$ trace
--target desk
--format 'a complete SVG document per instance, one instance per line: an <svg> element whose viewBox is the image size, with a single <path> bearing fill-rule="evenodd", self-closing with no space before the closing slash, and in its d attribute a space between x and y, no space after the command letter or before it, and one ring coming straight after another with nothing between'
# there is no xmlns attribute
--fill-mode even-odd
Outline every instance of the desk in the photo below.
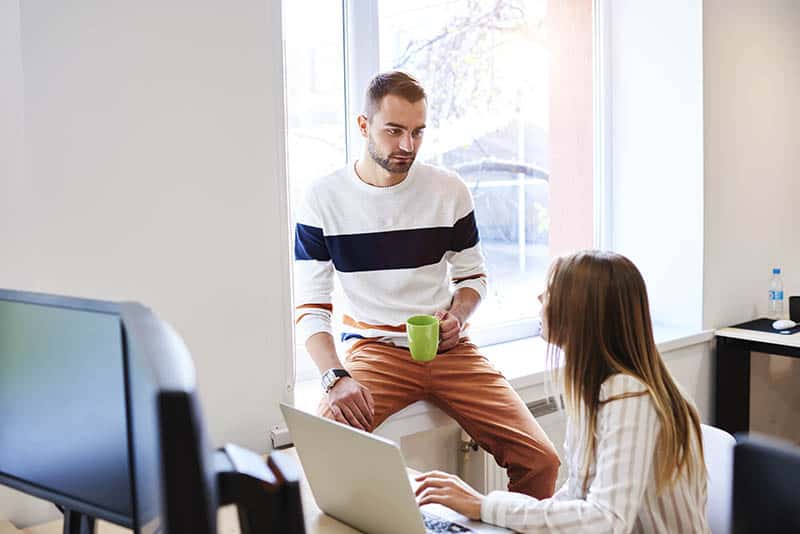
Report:
<svg viewBox="0 0 800 534"><path fill-rule="evenodd" d="M352 528L324 513L319 509L307 481L295 449L286 449L295 461L300 472L300 493L303 503L303 513L306 525L306 534L357 534L361 532ZM0 521L0 534L62 534L62 523L60 519L42 525L38 525L21 530L17 530L9 523ZM217 515L217 534L239 534L239 522L235 506L223 506ZM98 520L95 530L96 534L130 534L130 530ZM435 504L431 504L432 510L442 517L466 523L466 518L451 510L440 508ZM410 476L420 472L408 469Z"/></svg>
<svg viewBox="0 0 800 534"><path fill-rule="evenodd" d="M755 352L800 358L800 333L785 335L729 327L715 331L717 344L715 362L715 425L731 433L749 431L750 396L750 366L751 352Z"/></svg>
<svg viewBox="0 0 800 534"><path fill-rule="evenodd" d="M22 533L7 520L0 520L0 534L20 534Z"/></svg>
<svg viewBox="0 0 800 534"><path fill-rule="evenodd" d="M323 513L316 504L296 454L296 450L292 448L287 450L297 463L300 473L301 495L307 534L360 534L356 530ZM220 508L218 515L218 534L240 534L236 509L233 505ZM56 520L45 524L27 528L18 532L21 534L62 534L62 520ZM98 520L96 527L96 534L130 534L130 530ZM0 521L0 534L17 533L9 523L7 531L2 529L4 523ZM440 516L449 517L447 513L439 513ZM409 470L411 475L417 472ZM451 510L449 514L456 514Z"/></svg>

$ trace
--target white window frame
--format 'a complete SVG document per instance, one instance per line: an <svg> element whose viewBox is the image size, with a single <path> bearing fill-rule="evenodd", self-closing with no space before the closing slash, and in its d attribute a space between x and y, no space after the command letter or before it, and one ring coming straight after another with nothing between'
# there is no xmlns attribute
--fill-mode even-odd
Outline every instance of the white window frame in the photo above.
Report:
<svg viewBox="0 0 800 534"><path fill-rule="evenodd" d="M356 126L355 118L362 112L363 100L369 81L380 69L380 46L378 8L377 0L342 0L343 15L345 91L345 104L347 161L354 161L360 154L362 138Z"/></svg>
<svg viewBox="0 0 800 534"><path fill-rule="evenodd" d="M612 127L611 114L610 65L609 61L610 39L610 17L608 0L593 0L593 39L593 130L594 145L593 147L594 247L603 250L611 250L613 246L612 218L608 216L611 212L612 200L611 174L612 164L609 142Z"/></svg>

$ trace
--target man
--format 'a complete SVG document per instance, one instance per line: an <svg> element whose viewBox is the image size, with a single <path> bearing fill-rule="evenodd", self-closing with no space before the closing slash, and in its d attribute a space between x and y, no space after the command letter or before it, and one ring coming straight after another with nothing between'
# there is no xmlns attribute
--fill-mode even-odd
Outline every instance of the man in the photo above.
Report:
<svg viewBox="0 0 800 534"><path fill-rule="evenodd" d="M312 183L297 217L295 252L296 321L298 334L323 376L326 393L319 407L321 415L370 432L393 413L416 401L426 399L443 409L509 472L509 490L544 499L553 493L559 462L554 447L514 390L461 332L486 292L486 276L470 191L455 173L414 161L424 136L427 103L424 89L413 77L401 72L387 72L373 78L367 91L364 113L357 118L360 131L366 141L362 158L342 171ZM440 320L439 355L428 363L411 359L405 329L406 318L419 314L435 314ZM344 364L338 356L331 333L333 274L338 276L346 301L341 338L348 348Z"/></svg>

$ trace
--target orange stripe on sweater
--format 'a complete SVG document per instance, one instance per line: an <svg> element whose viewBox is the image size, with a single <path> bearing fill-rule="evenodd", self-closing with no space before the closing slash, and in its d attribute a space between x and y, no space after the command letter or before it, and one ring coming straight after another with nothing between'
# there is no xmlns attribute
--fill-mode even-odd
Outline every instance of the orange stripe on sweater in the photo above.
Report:
<svg viewBox="0 0 800 534"><path fill-rule="evenodd" d="M342 320L344 325L364 330L370 329L402 333L406 332L406 324L396 326L386 325L375 325L356 321L348 315L344 315Z"/></svg>
<svg viewBox="0 0 800 534"><path fill-rule="evenodd" d="M305 309L312 308L323 309L329 311L333 311L333 305L325 303L320 303L318 304L305 304L297 306L296 305L296 309Z"/></svg>
<svg viewBox="0 0 800 534"><path fill-rule="evenodd" d="M332 312L333 308L332 304L306 304L295 307L298 310L322 310ZM311 315L311 313L302 313L295 319L295 324L299 324L300 321L307 316Z"/></svg>

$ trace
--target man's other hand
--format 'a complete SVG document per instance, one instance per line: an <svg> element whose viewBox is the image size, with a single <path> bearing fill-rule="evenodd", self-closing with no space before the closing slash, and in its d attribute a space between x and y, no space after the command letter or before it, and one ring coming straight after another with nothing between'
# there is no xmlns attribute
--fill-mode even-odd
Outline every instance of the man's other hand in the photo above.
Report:
<svg viewBox="0 0 800 534"><path fill-rule="evenodd" d="M355 380L349 377L341 377L334 385L327 394L327 401L334 419L339 422L368 432L372 430L374 414L374 401L369 391Z"/></svg>
<svg viewBox="0 0 800 534"><path fill-rule="evenodd" d="M439 327L440 339L438 352L444 352L453 348L458 344L461 332L461 322L454 314L447 311L439 311L434 314L440 321Z"/></svg>

